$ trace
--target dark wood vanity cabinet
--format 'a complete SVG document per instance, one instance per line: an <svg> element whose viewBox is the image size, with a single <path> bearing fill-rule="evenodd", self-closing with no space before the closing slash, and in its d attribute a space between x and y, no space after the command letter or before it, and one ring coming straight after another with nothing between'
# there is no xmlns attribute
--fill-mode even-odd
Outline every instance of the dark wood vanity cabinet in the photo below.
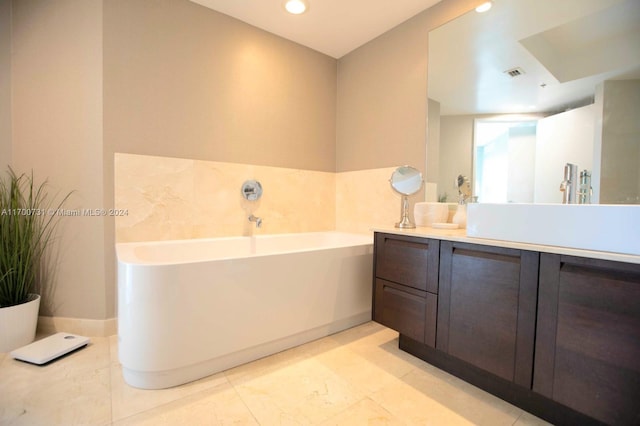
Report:
<svg viewBox="0 0 640 426"><path fill-rule="evenodd" d="M403 334L418 342L434 347L436 336L439 248L440 242L436 240L379 233L376 233L374 249L375 261L374 265L373 319L378 322Z"/></svg>
<svg viewBox="0 0 640 426"><path fill-rule="evenodd" d="M506 380L530 388L532 383L538 272L539 254L535 252L447 241L442 241L440 255L438 316L437 321L437 349Z"/></svg>
<svg viewBox="0 0 640 426"><path fill-rule="evenodd" d="M640 265L543 253L541 257L535 367L533 391L607 424L618 425L640 425Z"/></svg>
<svg viewBox="0 0 640 426"><path fill-rule="evenodd" d="M375 243L373 319L398 331L400 348L477 386L556 424L581 424L640 425L640 264L625 263L476 244L376 233Z"/></svg>

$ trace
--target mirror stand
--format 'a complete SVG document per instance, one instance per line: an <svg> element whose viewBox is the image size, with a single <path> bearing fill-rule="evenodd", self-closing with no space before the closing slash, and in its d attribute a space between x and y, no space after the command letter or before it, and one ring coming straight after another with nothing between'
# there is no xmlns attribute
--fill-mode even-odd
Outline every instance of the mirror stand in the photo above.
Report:
<svg viewBox="0 0 640 426"><path fill-rule="evenodd" d="M401 218L400 222L396 223L395 226L396 228L409 229L413 229L416 227L414 223L412 223L409 217L409 203L407 195L403 195L401 202Z"/></svg>
<svg viewBox="0 0 640 426"><path fill-rule="evenodd" d="M420 171L410 166L401 166L394 171L389 181L393 190L402 196L401 205L401 221L395 224L395 228L412 229L416 227L409 217L409 203L408 196L416 193L423 187L423 179Z"/></svg>

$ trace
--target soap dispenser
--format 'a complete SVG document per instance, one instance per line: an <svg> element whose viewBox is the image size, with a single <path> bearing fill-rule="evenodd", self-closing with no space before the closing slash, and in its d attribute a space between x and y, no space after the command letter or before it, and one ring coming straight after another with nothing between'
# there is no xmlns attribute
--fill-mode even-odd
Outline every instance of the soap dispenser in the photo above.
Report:
<svg viewBox="0 0 640 426"><path fill-rule="evenodd" d="M466 228L467 219L466 206L464 199L461 199L457 206L457 210L452 219L452 223L457 224L459 228L463 229Z"/></svg>

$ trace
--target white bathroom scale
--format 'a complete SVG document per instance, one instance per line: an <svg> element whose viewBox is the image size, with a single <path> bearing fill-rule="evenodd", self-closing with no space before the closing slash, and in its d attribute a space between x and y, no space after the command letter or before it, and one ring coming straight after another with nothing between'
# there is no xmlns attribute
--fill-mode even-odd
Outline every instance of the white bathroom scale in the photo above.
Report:
<svg viewBox="0 0 640 426"><path fill-rule="evenodd" d="M12 351L10 355L15 359L39 365L45 364L81 348L85 346L90 342L89 338L68 333L60 332Z"/></svg>

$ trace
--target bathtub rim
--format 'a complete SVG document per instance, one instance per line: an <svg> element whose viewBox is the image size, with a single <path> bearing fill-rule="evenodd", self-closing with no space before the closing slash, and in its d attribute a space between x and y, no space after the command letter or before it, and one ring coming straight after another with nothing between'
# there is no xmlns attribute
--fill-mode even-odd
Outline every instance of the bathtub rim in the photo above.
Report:
<svg viewBox="0 0 640 426"><path fill-rule="evenodd" d="M260 235L213 237L148 241L130 242L115 243L117 263L124 265L153 266L188 264L213 261L225 261L244 258L262 257L333 249L337 248L361 246L373 246L373 232L363 233L340 231L321 231L294 233L262 234ZM344 235L354 240L340 244L331 244L311 246L301 249L286 249L267 252L238 254L200 259L160 261L141 259L135 254L135 248L143 246L162 246L203 243L216 241L220 243L226 241L248 240L252 238L261 239L295 236L317 236L322 234L337 235Z"/></svg>

